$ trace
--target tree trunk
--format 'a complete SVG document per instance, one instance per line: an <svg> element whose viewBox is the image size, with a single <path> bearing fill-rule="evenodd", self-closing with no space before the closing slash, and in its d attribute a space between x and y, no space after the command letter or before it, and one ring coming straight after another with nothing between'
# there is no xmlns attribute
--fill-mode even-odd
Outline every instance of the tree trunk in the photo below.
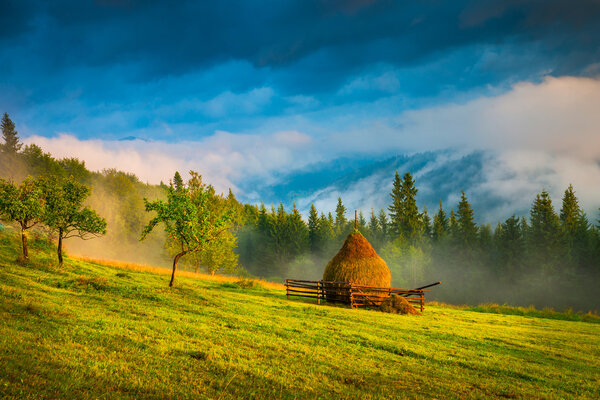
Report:
<svg viewBox="0 0 600 400"><path fill-rule="evenodd" d="M21 224L21 231L22 245L22 249L24 260L28 260L28 255L27 240L27 236L25 228Z"/></svg>
<svg viewBox="0 0 600 400"><path fill-rule="evenodd" d="M172 287L174 282L175 274L177 266L177 264L180 258L187 253L186 251L182 251L175 256L173 263L173 267L171 279L169 285L169 287Z"/></svg>
<svg viewBox="0 0 600 400"><path fill-rule="evenodd" d="M62 267L63 265L62 246L62 229L59 229L58 234L58 240L57 253L58 257L59 267Z"/></svg>

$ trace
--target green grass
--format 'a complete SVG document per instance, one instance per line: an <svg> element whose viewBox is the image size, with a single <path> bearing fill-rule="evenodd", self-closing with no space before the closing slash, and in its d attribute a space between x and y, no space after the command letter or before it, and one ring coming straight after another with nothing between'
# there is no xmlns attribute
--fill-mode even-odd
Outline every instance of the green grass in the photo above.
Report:
<svg viewBox="0 0 600 400"><path fill-rule="evenodd" d="M18 244L0 237L0 397L17 398L334 398L600 398L600 324L478 312L453 307L431 306L420 316L404 316L326 306L286 298L282 290L266 289L246 280L225 282L179 277L173 289L168 289L168 276L148 271L139 271L68 259L63 269L57 269L49 246L42 240L32 243L33 260L25 265L16 263Z"/></svg>

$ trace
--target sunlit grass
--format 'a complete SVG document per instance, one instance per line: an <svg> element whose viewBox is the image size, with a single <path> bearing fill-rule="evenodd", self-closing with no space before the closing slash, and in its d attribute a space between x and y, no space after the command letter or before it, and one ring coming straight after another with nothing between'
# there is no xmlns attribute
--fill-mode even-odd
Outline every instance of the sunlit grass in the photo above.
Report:
<svg viewBox="0 0 600 400"><path fill-rule="evenodd" d="M180 275L174 288L168 288L167 269L127 263L101 262L69 258L63 268L58 268L48 245L34 242L31 262L17 265L18 245L0 237L0 398L146 398L285 399L346 398L351 399L450 398L600 398L600 324L469 311L464 309L429 304L422 316L405 316L315 304L309 300L286 300L285 291L240 283L240 277L199 277L191 271Z"/></svg>
<svg viewBox="0 0 600 400"><path fill-rule="evenodd" d="M210 281L233 283L250 281L266 289L276 289L283 290L285 287L281 284L260 279L250 278L242 278L235 276L228 276L216 274L215 275L178 269L176 273L176 277L185 277ZM171 275L172 270L169 268L164 268L143 264L104 259L100 259L76 255L70 257L73 259L109 267L119 268L143 272L151 272L156 274Z"/></svg>

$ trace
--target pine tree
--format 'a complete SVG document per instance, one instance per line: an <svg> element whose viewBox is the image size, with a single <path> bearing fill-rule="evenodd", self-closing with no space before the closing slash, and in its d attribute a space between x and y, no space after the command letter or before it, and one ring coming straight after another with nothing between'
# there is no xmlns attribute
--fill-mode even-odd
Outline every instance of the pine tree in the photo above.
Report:
<svg viewBox="0 0 600 400"><path fill-rule="evenodd" d="M431 219L428 215L427 209L425 206L422 215L422 220L421 224L423 229L423 236L427 239L431 239L432 235L432 230Z"/></svg>
<svg viewBox="0 0 600 400"><path fill-rule="evenodd" d="M322 247L319 234L319 218L318 213L314 204L311 204L311 207L309 211L308 225L309 239L309 247L312 252L317 253L321 251Z"/></svg>
<svg viewBox="0 0 600 400"><path fill-rule="evenodd" d="M571 239L579 228L579 224L582 211L579 205L572 186L570 185L565 191L562 201L562 207L560 213L560 218L563 230Z"/></svg>
<svg viewBox="0 0 600 400"><path fill-rule="evenodd" d="M440 206L438 212L434 216L433 221L432 236L435 242L440 241L443 237L447 235L449 231L449 223L445 212L442 207L442 203L440 200Z"/></svg>
<svg viewBox="0 0 600 400"><path fill-rule="evenodd" d="M401 182L398 174L396 174L391 195L393 204L389 206L390 212L391 224L395 237L401 237L410 244L415 244L423 232L422 217L418 210L416 203L416 197L418 190L414 185L414 181L410 173L406 173Z"/></svg>
<svg viewBox="0 0 600 400"><path fill-rule="evenodd" d="M347 228L346 207L343 205L341 197L338 197L338 200L335 211L336 215L335 220L335 230L336 236L341 237L345 235Z"/></svg>
<svg viewBox="0 0 600 400"><path fill-rule="evenodd" d="M361 209L358 213L357 229L360 231L364 232L366 227L366 220Z"/></svg>
<svg viewBox="0 0 600 400"><path fill-rule="evenodd" d="M294 256L302 255L309 247L309 233L308 228L294 202L293 205L292 211L289 216L289 224L291 245L291 249Z"/></svg>
<svg viewBox="0 0 600 400"><path fill-rule="evenodd" d="M496 237L495 241L498 254L498 262L501 272L504 273L509 280L514 280L520 271L524 259L525 243L525 239L523 233L523 226L519 219L514 215L509 218L496 229Z"/></svg>
<svg viewBox="0 0 600 400"><path fill-rule="evenodd" d="M2 118L1 125L3 139L4 143L0 144L0 148L1 152L8 154L15 154L20 151L22 145L19 141L18 133L15 128L15 125L6 112L5 112Z"/></svg>
<svg viewBox="0 0 600 400"><path fill-rule="evenodd" d="M382 207L378 215L378 221L381 233L381 239L383 243L389 239L389 221L386 213L384 209Z"/></svg>
<svg viewBox="0 0 600 400"><path fill-rule="evenodd" d="M474 249L477 239L478 229L474 220L474 213L463 190L461 193L461 199L458 205L457 219L458 227L459 242L467 248L470 249Z"/></svg>
<svg viewBox="0 0 600 400"><path fill-rule="evenodd" d="M398 172L396 171L394 179L392 191L390 195L392 198L392 204L387 207L390 213L390 232L393 237L397 237L400 235L401 231L404 197L403 186L402 181Z"/></svg>
<svg viewBox="0 0 600 400"><path fill-rule="evenodd" d="M544 190L537 195L530 212L531 220L531 226L528 233L528 247L530 255L530 261L534 267L539 267L548 271L555 269L558 265L562 251L562 242L560 222L559 218L553 208L551 199L548 193Z"/></svg>
<svg viewBox="0 0 600 400"><path fill-rule="evenodd" d="M172 184L176 191L180 191L183 189L184 185L183 179L178 171L176 171L174 175L173 181Z"/></svg>

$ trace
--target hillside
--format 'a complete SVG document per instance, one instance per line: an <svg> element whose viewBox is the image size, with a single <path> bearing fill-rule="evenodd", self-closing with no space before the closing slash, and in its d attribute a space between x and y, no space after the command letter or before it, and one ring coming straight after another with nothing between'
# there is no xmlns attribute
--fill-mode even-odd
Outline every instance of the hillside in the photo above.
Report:
<svg viewBox="0 0 600 400"><path fill-rule="evenodd" d="M422 317L390 315L373 311L316 305L310 302L288 301L282 289L264 287L250 281L197 279L191 273L178 277L174 289L167 288L168 278L149 268L136 270L68 258L62 270L55 267L53 247L42 239L31 239L33 260L25 266L15 262L19 248L10 231L0 234L0 396L11 398L357 398L598 398L600 394L600 324L473 312L449 307L429 306Z"/></svg>

